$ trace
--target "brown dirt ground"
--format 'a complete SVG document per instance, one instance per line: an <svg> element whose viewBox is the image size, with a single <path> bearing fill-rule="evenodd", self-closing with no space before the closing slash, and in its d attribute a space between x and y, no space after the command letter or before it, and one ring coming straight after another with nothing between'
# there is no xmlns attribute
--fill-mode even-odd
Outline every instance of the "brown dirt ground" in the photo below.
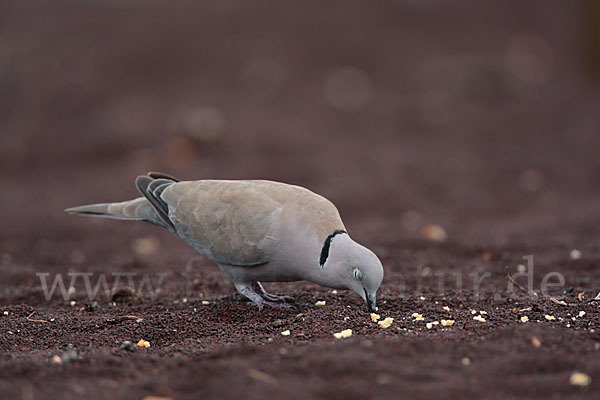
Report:
<svg viewBox="0 0 600 400"><path fill-rule="evenodd" d="M596 398L600 388L600 302L588 301L600 291L600 157L600 98L586 71L585 12L579 2L547 1L459 1L313 2L111 2L1 2L0 7L0 257L0 399L141 399L147 396L186 398L503 398ZM280 180L308 187L336 202L352 236L375 251L384 263L386 276L379 294L380 314L396 319L388 330L373 324L356 296L303 282L269 285L270 290L295 297L296 311L256 310L240 297L217 269L167 232L146 224L77 218L63 214L64 207L93 202L120 200L136 196L132 178L149 170L163 170L185 178L258 178ZM153 285L165 274L156 299L147 292L112 303L102 294L93 305L78 280L70 303L57 296L44 300L38 273L90 272L94 283L100 274L136 273L135 284L147 273ZM555 271L564 275L565 285L550 292L569 305L559 305L541 295L507 294L506 265L514 274L526 255L534 255L533 289L539 290L544 274ZM324 92L341 66L358 68L342 86L364 98L355 110L343 111ZM185 125L201 106L218 110L216 140L190 140L210 128ZM433 223L444 227L449 238L443 243L430 242L419 233L422 226ZM590 375L592 384L582 387L568 383L574 370ZM149 340L150 348L120 349L123 341ZM488 273L477 296L469 273ZM426 328L426 322L455 319L455 326ZM338 341L331 334L350 327L353 337ZM471 310L484 311L485 323L474 320ZM581 259L570 258L572 248L581 250ZM52 362L54 356L64 356L62 366ZM326 300L326 307L314 307L316 300ZM424 322L410 317L421 312Z"/></svg>

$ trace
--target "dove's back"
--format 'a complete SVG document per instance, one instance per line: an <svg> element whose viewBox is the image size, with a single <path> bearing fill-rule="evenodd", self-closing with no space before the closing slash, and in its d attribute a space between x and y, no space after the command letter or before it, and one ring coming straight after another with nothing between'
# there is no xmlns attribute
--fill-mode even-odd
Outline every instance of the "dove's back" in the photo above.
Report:
<svg viewBox="0 0 600 400"><path fill-rule="evenodd" d="M164 190L160 197L168 205L169 215L177 234L190 245L209 258L222 264L241 266L251 266L265 263L269 261L270 248L291 237L283 237L281 232L308 231L322 241L333 231L344 227L336 207L328 200L302 187L277 182L260 180L246 181L200 180L173 183Z"/></svg>

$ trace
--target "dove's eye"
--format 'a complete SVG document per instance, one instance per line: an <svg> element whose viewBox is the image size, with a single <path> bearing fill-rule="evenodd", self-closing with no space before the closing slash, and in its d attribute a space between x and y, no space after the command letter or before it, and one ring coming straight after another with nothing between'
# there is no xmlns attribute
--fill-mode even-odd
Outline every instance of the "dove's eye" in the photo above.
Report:
<svg viewBox="0 0 600 400"><path fill-rule="evenodd" d="M361 270L357 268L355 268L353 269L353 273L354 277L358 280L362 280L363 279L363 275Z"/></svg>

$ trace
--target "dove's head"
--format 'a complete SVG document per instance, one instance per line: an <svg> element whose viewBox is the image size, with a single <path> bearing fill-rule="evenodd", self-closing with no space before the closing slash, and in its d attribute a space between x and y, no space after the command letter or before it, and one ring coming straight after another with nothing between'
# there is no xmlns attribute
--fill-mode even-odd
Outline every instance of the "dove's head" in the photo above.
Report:
<svg viewBox="0 0 600 400"><path fill-rule="evenodd" d="M334 236L331 241L329 251L329 256L326 263L323 267L330 270L335 277L335 286L352 290L360 296L366 303L369 312L376 312L376 293L382 282L384 274L383 266L377 256L369 249L355 242L345 233Z"/></svg>

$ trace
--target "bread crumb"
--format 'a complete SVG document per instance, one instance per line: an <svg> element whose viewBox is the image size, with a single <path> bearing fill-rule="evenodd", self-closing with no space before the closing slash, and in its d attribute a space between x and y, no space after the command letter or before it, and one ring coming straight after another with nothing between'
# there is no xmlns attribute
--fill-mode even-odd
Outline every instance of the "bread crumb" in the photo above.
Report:
<svg viewBox="0 0 600 400"><path fill-rule="evenodd" d="M585 316L586 312L584 311L580 311L578 315L580 318L584 316Z"/></svg>
<svg viewBox="0 0 600 400"><path fill-rule="evenodd" d="M392 323L394 319L390 317L388 317L383 320L384 321L380 321L379 320L378 325L383 328L388 328Z"/></svg>
<svg viewBox="0 0 600 400"><path fill-rule="evenodd" d="M485 318L484 318L480 315L478 315L472 318L475 320L481 322L486 322Z"/></svg>
<svg viewBox="0 0 600 400"><path fill-rule="evenodd" d="M286 331L282 331L281 334L283 336L289 336L291 334L290 330L284 330Z"/></svg>
<svg viewBox="0 0 600 400"><path fill-rule="evenodd" d="M423 320L423 316L421 314L417 313L414 313L410 316L416 319L415 320L419 321Z"/></svg>
<svg viewBox="0 0 600 400"><path fill-rule="evenodd" d="M371 312L370 317L373 323L374 322L375 322L381 318L379 314L373 313L372 314Z"/></svg>
<svg viewBox="0 0 600 400"><path fill-rule="evenodd" d="M347 338L351 336L352 336L352 329L347 329L340 332L338 332L333 334L335 338L339 339L343 338Z"/></svg>
<svg viewBox="0 0 600 400"><path fill-rule="evenodd" d="M315 304L315 306L320 306L318 307L324 306L326 305L326 301L317 301Z"/></svg>
<svg viewBox="0 0 600 400"><path fill-rule="evenodd" d="M203 300L202 303L202 305L208 305L211 303L209 301Z"/></svg>
<svg viewBox="0 0 600 400"><path fill-rule="evenodd" d="M147 341L143 339L140 339L137 344L137 346L141 347L148 348L150 347L150 343Z"/></svg>
<svg viewBox="0 0 600 400"><path fill-rule="evenodd" d="M448 312L450 311L450 308L448 306L444 306L443 308L442 306L442 309Z"/></svg>
<svg viewBox="0 0 600 400"><path fill-rule="evenodd" d="M554 316L550 315L545 315L544 318L549 321L552 321L556 319Z"/></svg>
<svg viewBox="0 0 600 400"><path fill-rule="evenodd" d="M453 326L455 322L454 320L442 320L440 321L442 326Z"/></svg>
<svg viewBox="0 0 600 400"><path fill-rule="evenodd" d="M584 373L575 371L571 375L569 381L570 384L576 386L588 386L591 382L592 380L590 376Z"/></svg>
<svg viewBox="0 0 600 400"><path fill-rule="evenodd" d="M530 319L526 316L521 316L520 319L521 322L524 323L528 322L529 320Z"/></svg>
<svg viewBox="0 0 600 400"><path fill-rule="evenodd" d="M471 310L471 314L477 314L477 311L473 309Z"/></svg>

